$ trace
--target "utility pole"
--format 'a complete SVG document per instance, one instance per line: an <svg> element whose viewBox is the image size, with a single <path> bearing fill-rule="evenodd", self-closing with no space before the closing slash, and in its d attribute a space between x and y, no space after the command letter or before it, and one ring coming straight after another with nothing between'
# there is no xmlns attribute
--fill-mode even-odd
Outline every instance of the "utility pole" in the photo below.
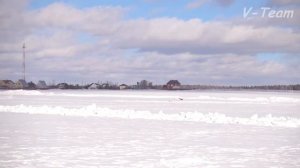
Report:
<svg viewBox="0 0 300 168"><path fill-rule="evenodd" d="M25 62L25 47L26 49L25 44L24 42L22 49L23 47L23 78L25 82L26 80L25 72L27 71L25 71L26 67Z"/></svg>

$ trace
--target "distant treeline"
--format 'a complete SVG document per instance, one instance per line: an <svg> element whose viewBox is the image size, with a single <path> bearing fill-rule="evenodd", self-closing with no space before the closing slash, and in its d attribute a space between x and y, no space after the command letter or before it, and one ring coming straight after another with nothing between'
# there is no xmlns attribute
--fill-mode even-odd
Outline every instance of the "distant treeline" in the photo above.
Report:
<svg viewBox="0 0 300 168"><path fill-rule="evenodd" d="M119 85L118 83L107 82L103 83L97 82L99 83L81 84L83 85L75 84L64 83L54 84L49 84L47 85L45 81L40 80L38 83L30 82L27 83L25 80L19 80L15 82L8 80L0 80L0 89L28 89L32 90L39 89L97 89L120 90L128 89L135 90L152 89L161 90L217 90L300 90L300 84L290 85L272 85L250 86L228 86L206 85L183 85L177 80L172 80L168 81L165 85L156 85L151 82L144 80L138 82L134 85L129 85L123 84Z"/></svg>
<svg viewBox="0 0 300 168"><path fill-rule="evenodd" d="M162 85L151 85L151 87L139 87L136 85L130 85L126 86L126 89L137 90L151 89L162 90L215 90L265 90L300 90L300 84L296 84L298 85L273 85L253 86L226 86L206 85L180 85L178 88L174 89L167 89ZM92 85L93 84L85 85L80 85L76 84L76 85L61 83L60 84L53 86L49 86L50 89L58 88L61 89L90 89ZM103 84L101 85L97 85L97 87L92 89L101 89L116 90L120 89L119 85L117 84Z"/></svg>
<svg viewBox="0 0 300 168"><path fill-rule="evenodd" d="M271 85L253 86L223 86L205 85L182 85L181 88L183 89L190 90L201 89L199 90L212 89L220 89L227 90L225 89L236 90L300 90L300 84L295 84L297 85Z"/></svg>

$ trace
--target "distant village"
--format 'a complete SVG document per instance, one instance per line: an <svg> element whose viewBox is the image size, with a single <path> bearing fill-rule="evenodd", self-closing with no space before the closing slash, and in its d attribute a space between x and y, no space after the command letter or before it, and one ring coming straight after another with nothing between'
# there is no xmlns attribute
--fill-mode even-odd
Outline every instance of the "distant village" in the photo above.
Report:
<svg viewBox="0 0 300 168"><path fill-rule="evenodd" d="M102 82L86 84L81 85L77 84L60 83L56 84L53 83L48 85L45 81L41 80L36 83L32 82L28 82L24 79L26 79L26 61L25 42L22 47L22 62L23 78L16 81L8 80L0 80L0 89L6 89L11 90L15 89L34 90L58 89L94 89L94 90L98 89L121 90L125 90L129 89L134 90L148 89L167 90L206 90L210 89L231 90L300 90L300 84L294 85L277 85L255 86L226 86L204 85L185 85L181 84L178 80L170 80L163 85L156 85L151 82L146 80L142 80L138 82L137 81L135 85L119 84L114 83L110 82L106 82L102 83Z"/></svg>
<svg viewBox="0 0 300 168"><path fill-rule="evenodd" d="M129 89L134 90L150 89L165 90L210 90L214 89L219 90L300 90L300 84L294 85L276 85L254 86L225 86L203 85L183 85L177 80L169 80L166 84L162 85L155 85L151 82L146 80L142 80L138 82L134 85L121 84L117 84L110 82L106 82L102 83L102 82L86 84L81 85L77 84L60 83L56 84L48 84L44 81L41 80L36 83L32 82L27 82L23 79L17 81L7 80L0 80L0 89L6 89L11 90L16 89L35 90L58 89L91 89L96 90L96 89L119 90L125 90Z"/></svg>
<svg viewBox="0 0 300 168"><path fill-rule="evenodd" d="M110 82L100 83L101 82L95 83L86 84L84 85L63 83L53 84L48 84L47 86L46 82L41 80L36 83L32 82L27 82L23 79L21 79L15 82L11 80L0 80L0 89L29 89L27 90L44 89L106 89L115 90L136 89L159 89L174 90L178 90L183 89L181 83L177 80L171 80L164 85L153 85L152 82L145 80L138 82L134 85L120 84L121 85Z"/></svg>

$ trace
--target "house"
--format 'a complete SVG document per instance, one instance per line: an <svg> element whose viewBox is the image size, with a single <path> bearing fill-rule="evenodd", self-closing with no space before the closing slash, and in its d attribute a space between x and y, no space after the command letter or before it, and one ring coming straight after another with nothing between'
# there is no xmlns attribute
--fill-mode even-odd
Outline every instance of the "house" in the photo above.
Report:
<svg viewBox="0 0 300 168"><path fill-rule="evenodd" d="M14 82L10 80L0 80L0 89L14 89L16 86Z"/></svg>
<svg viewBox="0 0 300 168"><path fill-rule="evenodd" d="M124 84L121 84L119 87L120 90L128 89L128 85Z"/></svg>
<svg viewBox="0 0 300 168"><path fill-rule="evenodd" d="M164 87L165 89L174 90L182 88L180 87L181 85L179 81L177 80L171 80L168 82L167 83Z"/></svg>
<svg viewBox="0 0 300 168"><path fill-rule="evenodd" d="M98 87L101 89L112 89L114 90L117 89L115 90L120 89L118 84L114 84L109 82L107 82L102 84Z"/></svg>
<svg viewBox="0 0 300 168"><path fill-rule="evenodd" d="M23 79L19 79L16 83L15 82L16 88L20 89L24 89L28 87L28 83Z"/></svg>
<svg viewBox="0 0 300 168"><path fill-rule="evenodd" d="M89 85L88 88L89 89L99 89L100 87L100 85L96 83L93 83Z"/></svg>
<svg viewBox="0 0 300 168"><path fill-rule="evenodd" d="M36 83L36 88L39 89L47 89L48 88L45 81L40 81L42 80L38 81L37 85Z"/></svg>

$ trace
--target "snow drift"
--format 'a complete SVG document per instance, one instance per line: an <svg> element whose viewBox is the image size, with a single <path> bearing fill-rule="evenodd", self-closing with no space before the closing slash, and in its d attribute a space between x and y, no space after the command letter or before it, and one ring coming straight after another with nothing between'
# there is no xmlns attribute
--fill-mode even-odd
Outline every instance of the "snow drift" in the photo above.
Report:
<svg viewBox="0 0 300 168"><path fill-rule="evenodd" d="M263 116L259 116L255 114L247 118L243 117L231 117L224 114L218 113L201 113L196 111L194 112L185 112L170 114L165 113L161 111L156 113L151 112L147 111L138 111L134 110L126 109L119 110L99 107L94 104L88 106L84 106L79 108L70 108L59 106L49 106L45 105L41 106L36 106L26 105L20 104L22 105L10 106L6 106L0 105L0 111L3 112L30 113L28 114L52 114L70 116L93 116L109 118L136 119L156 120L177 121L203 122L206 123L229 124L237 124L246 125L278 127L292 127L296 128L300 126L300 119L296 118L288 117L275 117L270 114Z"/></svg>

